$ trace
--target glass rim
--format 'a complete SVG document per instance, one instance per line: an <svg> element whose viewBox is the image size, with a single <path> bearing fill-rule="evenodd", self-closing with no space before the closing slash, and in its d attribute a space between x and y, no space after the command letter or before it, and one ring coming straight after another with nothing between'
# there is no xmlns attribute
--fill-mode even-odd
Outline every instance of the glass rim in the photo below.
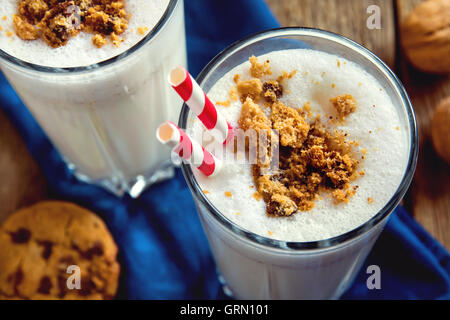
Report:
<svg viewBox="0 0 450 320"><path fill-rule="evenodd" d="M145 37L123 52L105 60L89 65L77 67L55 67L45 66L24 61L6 52L0 48L0 58L1 58L17 66L31 70L44 73L54 73L58 74L77 73L96 70L106 67L116 62L120 61L136 52L146 44L155 38L160 32L169 19L172 17L173 13L179 2L179 0L169 0L169 4L161 17L154 27L149 32Z"/></svg>
<svg viewBox="0 0 450 320"><path fill-rule="evenodd" d="M414 175L418 154L418 136L417 123L411 102L405 89L401 82L391 69L379 58L367 48L341 35L320 29L297 27L285 27L262 31L235 42L226 48L213 58L200 73L197 78L200 86L210 72L214 68L230 55L242 48L258 41L289 36L313 36L339 43L362 55L379 68L390 81L400 98L407 114L411 143L408 161L403 177L396 191L385 205L370 219L358 227L340 235L323 240L303 242L287 241L272 239L249 231L239 226L226 217L213 205L202 191L189 164L182 162L182 171L188 185L196 200L200 201L207 209L211 216L221 224L226 229L252 242L271 249L294 250L304 250L325 249L334 247L363 235L381 222L396 208L408 189ZM179 120L180 128L186 128L187 121L190 111L187 105L183 104Z"/></svg>

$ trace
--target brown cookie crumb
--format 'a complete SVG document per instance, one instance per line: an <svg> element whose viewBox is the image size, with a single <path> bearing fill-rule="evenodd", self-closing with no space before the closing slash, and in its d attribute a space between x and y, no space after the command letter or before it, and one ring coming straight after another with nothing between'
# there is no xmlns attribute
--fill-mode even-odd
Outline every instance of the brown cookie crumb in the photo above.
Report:
<svg viewBox="0 0 450 320"><path fill-rule="evenodd" d="M301 115L294 109L284 105L282 102L277 102L272 105L272 111L270 119L271 120L273 129L277 130L280 136L280 141L282 146L286 147L287 146L295 148L300 148L307 136L309 129L309 125Z"/></svg>
<svg viewBox="0 0 450 320"><path fill-rule="evenodd" d="M263 83L263 95L266 101L271 102L276 102L278 98L282 96L283 92L283 88L279 81L267 81Z"/></svg>
<svg viewBox="0 0 450 320"><path fill-rule="evenodd" d="M106 37L100 34L97 34L93 36L92 39L93 44L98 48L100 48L104 45L107 44L107 40Z"/></svg>
<svg viewBox="0 0 450 320"><path fill-rule="evenodd" d="M238 91L236 86L234 86L230 89L229 94L229 99L232 101L237 101L239 97L238 95Z"/></svg>
<svg viewBox="0 0 450 320"><path fill-rule="evenodd" d="M124 0L73 0L69 1L61 0L20 0L17 14L13 19L16 33L22 40L34 40L42 37L48 45L54 48L64 46L70 38L75 36L80 32L86 32L94 34L92 39L92 43L99 48L107 43L106 37L110 35L112 44L119 46L123 40L117 36L121 34L127 29L129 16L126 11Z"/></svg>
<svg viewBox="0 0 450 320"><path fill-rule="evenodd" d="M117 35L113 32L110 36L111 40L112 43L117 47L121 46L120 45L124 40Z"/></svg>
<svg viewBox="0 0 450 320"><path fill-rule="evenodd" d="M373 204L374 201L373 198L369 197L368 198L367 200L369 204Z"/></svg>
<svg viewBox="0 0 450 320"><path fill-rule="evenodd" d="M344 118L355 111L357 107L357 105L356 101L353 96L349 94L344 94L346 95L341 95L331 99L330 101L337 112L342 121Z"/></svg>
<svg viewBox="0 0 450 320"><path fill-rule="evenodd" d="M148 28L146 27L138 27L138 29L137 29L139 34L141 35L145 35L146 31L147 33Z"/></svg>
<svg viewBox="0 0 450 320"><path fill-rule="evenodd" d="M281 83L282 82L286 79L291 79L297 72L297 70L293 70L293 71L289 73L283 70L282 75L281 75L277 78L277 82Z"/></svg>
<svg viewBox="0 0 450 320"><path fill-rule="evenodd" d="M245 82L244 88L254 88L250 90L242 90L238 91L245 94L252 93L254 98L261 94L265 97L270 106L262 106L258 104L258 98L254 100L247 96L243 104L238 122L240 128L244 130L253 129L260 135L263 131L267 133L266 138L273 137L274 131L278 133L280 145L279 154L279 171L266 173L266 169L271 160L271 155L268 142L263 158L267 161L260 161L252 165L252 174L257 190L257 194L265 200L267 213L272 216L289 216L299 211L307 211L312 209L321 192L329 193L336 204L347 203L356 192L358 187L353 187L349 184L358 177L359 155L353 150L360 144L346 139L348 135L339 130L329 130L322 123L319 115L313 117L310 104L306 103L303 108L297 109L287 106L277 99L277 91L281 97L282 89L278 87L279 82L267 81L262 86L262 94L259 89L260 81ZM346 110L355 111L356 103L351 95L338 97L336 101L339 106L343 103ZM258 138L256 145L246 145L248 150L258 150L258 157L261 157ZM347 106L349 98L354 104L355 108ZM312 122L308 123L305 118L307 113ZM244 81L238 81L238 86Z"/></svg>
<svg viewBox="0 0 450 320"><path fill-rule="evenodd" d="M218 101L217 100L216 105L227 107L229 107L231 104L230 100L225 100L227 101Z"/></svg>
<svg viewBox="0 0 450 320"><path fill-rule="evenodd" d="M249 96L252 100L256 101L258 101L260 96L263 91L263 87L262 83L260 79L250 79L252 80L239 81L237 84L237 89L239 93L242 102L246 102L245 101Z"/></svg>
<svg viewBox="0 0 450 320"><path fill-rule="evenodd" d="M253 56L249 58L251 65L250 69L250 73L253 77L261 79L263 77L267 75L271 75L272 74L270 66L270 62L268 60L263 63L259 63L257 57Z"/></svg>
<svg viewBox="0 0 450 320"><path fill-rule="evenodd" d="M239 127L244 130L253 129L258 131L262 130L271 131L271 123L263 111L258 104L254 103L254 102L251 98L247 98L242 107L241 111L241 115L238 121Z"/></svg>
<svg viewBox="0 0 450 320"><path fill-rule="evenodd" d="M258 192L257 191L253 194L253 198L258 201L262 199L262 195Z"/></svg>
<svg viewBox="0 0 450 320"><path fill-rule="evenodd" d="M250 153L257 155L257 161L260 166L268 167L270 160L270 147L264 148L259 146L259 140L265 140L259 136L264 135L268 141L275 138L272 135L272 130L271 123L264 112L258 104L254 103L251 98L247 98L242 107L241 112L241 116L238 122L240 128L245 131L252 130L256 131L256 145L250 142L250 140L247 136L245 143L247 150L250 150ZM261 153L262 150L265 153Z"/></svg>
<svg viewBox="0 0 450 320"><path fill-rule="evenodd" d="M16 15L13 16L13 21L16 34L22 39L27 40L34 40L38 38L39 36L37 28L30 23L26 21L23 17Z"/></svg>

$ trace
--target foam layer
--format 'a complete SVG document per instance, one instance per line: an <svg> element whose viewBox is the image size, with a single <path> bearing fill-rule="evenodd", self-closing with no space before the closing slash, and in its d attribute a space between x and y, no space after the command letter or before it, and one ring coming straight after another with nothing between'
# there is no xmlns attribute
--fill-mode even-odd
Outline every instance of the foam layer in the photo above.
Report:
<svg viewBox="0 0 450 320"><path fill-rule="evenodd" d="M92 43L92 34L82 32L75 37L70 39L66 45L55 49L50 47L41 39L30 41L23 41L14 34L11 38L7 36L7 32L14 32L12 17L16 12L18 0L2 0L2 4L0 8L0 25L3 29L0 33L0 48L11 55L22 60L39 65L53 67L76 67L89 65L103 61L115 56L125 51L142 39L145 35L141 35L138 31L138 27L147 28L147 33L155 26L165 12L170 0L125 0L127 13L131 13L128 28L120 37L125 39L118 48L109 43L101 48L96 48ZM6 16L6 20L1 19Z"/></svg>
<svg viewBox="0 0 450 320"><path fill-rule="evenodd" d="M309 100L313 112L335 116L335 112L329 101L333 97L347 93L353 95L358 104L357 110L348 117L344 125L339 127L349 134L349 139L360 141L360 149L367 149L366 158L359 167L365 171L365 175L354 182L359 188L355 196L346 204L335 205L332 200L325 196L317 202L313 210L306 212L300 212L288 218L271 218L266 215L264 201L253 198L255 190L249 164L238 160L227 160L233 158L228 155L222 171L213 178L207 178L194 169L195 175L203 190L208 191L207 197L226 217L243 228L260 235L286 241L316 241L340 235L357 227L369 220L388 202L398 187L404 174L409 151L406 124L401 122L391 100L377 81L357 65L339 57L311 50L298 49L273 52L268 55L259 57L259 61L270 60L274 78L284 70L289 72L296 69L298 73L284 84L285 93L280 100L292 107L302 106ZM242 74L242 79L250 79L249 69L250 65L248 61L231 71L215 84L208 94L213 102L228 100L229 89L234 85L233 78L234 74ZM232 125L236 127L242 103L233 101L229 107L218 106L223 114ZM204 129L199 121L191 119L189 131L194 136L199 137ZM224 192L231 192L232 197L226 197ZM368 197L373 198L373 203L369 203ZM213 150L214 146L210 144L207 148Z"/></svg>

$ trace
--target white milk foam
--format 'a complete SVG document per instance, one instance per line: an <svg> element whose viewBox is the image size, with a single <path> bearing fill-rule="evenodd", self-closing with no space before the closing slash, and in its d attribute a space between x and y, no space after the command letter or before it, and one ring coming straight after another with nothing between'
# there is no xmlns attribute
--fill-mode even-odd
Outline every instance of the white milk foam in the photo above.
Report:
<svg viewBox="0 0 450 320"><path fill-rule="evenodd" d="M194 169L195 176L202 189L208 191L207 196L214 206L232 221L241 227L259 235L280 240L301 242L322 240L345 233L363 224L376 214L390 199L400 184L407 162L407 132L389 97L374 78L354 63L333 55L306 49L276 51L260 57L259 61L270 60L274 79L284 70L288 71L297 70L296 76L284 83L284 95L280 100L291 107L299 107L310 101L313 114L336 115L329 101L333 97L347 93L353 95L358 104L357 110L347 118L345 125L338 126L349 134L349 139L360 141L360 149L367 149L366 159L361 163L359 170L365 170L365 175L357 179L353 184L359 186L356 195L346 204L334 205L332 199L326 196L316 202L315 208L307 212L299 212L289 218L269 218L265 212L266 206L263 200L257 201L253 196L255 189L250 170L250 164L227 159L221 172L213 178L207 178ZM249 79L250 62L245 62L232 70L217 82L207 95L215 102L227 100L230 88L234 85L233 78L234 74L242 74L242 79ZM232 102L230 107L219 106L220 111L233 126L237 126L242 104L238 102ZM191 120L189 132L194 136L198 136L204 129L199 120ZM227 190L233 194L231 198L224 195ZM373 204L368 203L368 197L373 198Z"/></svg>
<svg viewBox="0 0 450 320"><path fill-rule="evenodd" d="M145 36L138 33L138 27L147 28L147 34L156 25L164 13L168 5L170 0L125 0L127 12L131 14L127 30L119 36L125 39L119 47L114 46L110 41L101 48L95 47L92 43L92 34L81 32L75 37L70 38L66 45L58 48L52 48L46 44L44 40L40 39L32 41L26 41L22 40L15 35L11 37L6 36L6 32L14 30L12 16L16 13L17 9L18 0L3 0L0 9L0 24L3 30L0 33L0 48L9 54L24 61L44 66L53 67L75 67L91 65L109 59L122 53L140 41ZM8 17L5 22L1 17L4 16Z"/></svg>

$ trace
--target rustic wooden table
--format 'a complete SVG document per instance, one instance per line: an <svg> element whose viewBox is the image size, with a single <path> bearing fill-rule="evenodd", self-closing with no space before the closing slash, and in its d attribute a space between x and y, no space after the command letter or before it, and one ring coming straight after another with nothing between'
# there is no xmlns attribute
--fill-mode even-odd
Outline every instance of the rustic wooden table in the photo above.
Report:
<svg viewBox="0 0 450 320"><path fill-rule="evenodd" d="M436 103L444 96L450 96L450 76L440 77L426 75L415 70L406 63L399 46L398 25L420 0L266 0L283 26L303 26L320 28L342 34L366 46L386 62L402 79L412 99L418 120L420 132L420 160L413 184L405 200L405 206L429 232L448 248L450 248L450 167L438 159L430 145L429 130L429 122ZM22 140L0 110L0 181L0 222L6 215L23 206L48 197L46 182L40 170L28 152ZM378 5L381 11L382 23L380 30L369 30L366 25L366 21L369 16L366 9L371 5Z"/></svg>

